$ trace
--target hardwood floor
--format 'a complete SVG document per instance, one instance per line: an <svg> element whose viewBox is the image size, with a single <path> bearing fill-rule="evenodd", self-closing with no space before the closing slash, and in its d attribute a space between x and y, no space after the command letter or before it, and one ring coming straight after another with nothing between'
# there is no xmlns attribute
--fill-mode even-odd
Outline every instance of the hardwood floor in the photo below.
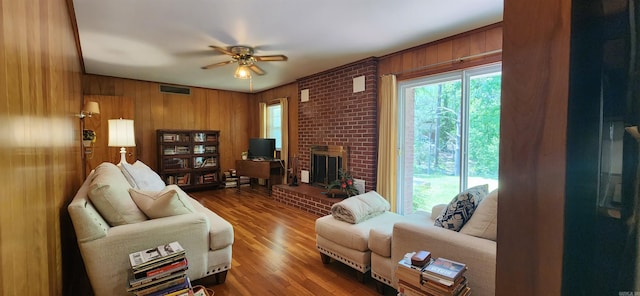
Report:
<svg viewBox="0 0 640 296"><path fill-rule="evenodd" d="M234 228L235 240L233 246L232 267L226 276L226 283L207 287L214 290L216 296L237 295L379 295L375 287L375 280L369 277L364 284L356 280L356 271L337 261L333 261L329 264L323 266L319 253L315 247L315 221L318 217L314 215L277 202L267 197L264 188L249 189L244 187L240 193L233 189L227 189L197 192L191 192L190 195L231 223ZM397 295L393 289L386 287L384 295Z"/></svg>

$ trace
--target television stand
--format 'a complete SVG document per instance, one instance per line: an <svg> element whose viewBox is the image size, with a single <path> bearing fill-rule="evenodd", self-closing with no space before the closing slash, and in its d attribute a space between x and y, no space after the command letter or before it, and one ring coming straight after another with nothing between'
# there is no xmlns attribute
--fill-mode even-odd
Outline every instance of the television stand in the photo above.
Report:
<svg viewBox="0 0 640 296"><path fill-rule="evenodd" d="M259 178L267 180L267 187L270 195L273 184L282 184L282 179L283 169L280 160L264 160L260 161L250 160L236 160L236 173L238 176L237 185L237 189L239 192L241 188L240 183L240 176L243 176L251 178Z"/></svg>

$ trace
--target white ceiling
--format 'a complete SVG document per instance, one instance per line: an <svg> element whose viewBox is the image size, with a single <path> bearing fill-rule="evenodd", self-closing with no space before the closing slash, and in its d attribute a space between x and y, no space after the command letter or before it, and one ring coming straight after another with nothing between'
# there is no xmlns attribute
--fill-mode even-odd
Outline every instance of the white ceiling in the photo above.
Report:
<svg viewBox="0 0 640 296"><path fill-rule="evenodd" d="M208 0L73 0L86 73L166 83L245 92L257 92L292 82L297 79L372 56L380 56L501 21L503 9L503 0L316 0L240 0L230 1ZM253 75L251 82L233 78L236 63L203 71L202 66L229 60L230 57L209 49L209 45L224 47L239 45L256 47L255 55L285 54L290 60L283 62L258 62L258 66L268 73L263 76Z"/></svg>

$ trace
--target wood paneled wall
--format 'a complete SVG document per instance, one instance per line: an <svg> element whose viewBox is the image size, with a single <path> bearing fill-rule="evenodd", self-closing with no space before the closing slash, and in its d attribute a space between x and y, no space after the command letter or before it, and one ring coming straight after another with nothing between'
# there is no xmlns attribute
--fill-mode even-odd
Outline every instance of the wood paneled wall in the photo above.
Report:
<svg viewBox="0 0 640 296"><path fill-rule="evenodd" d="M62 267L70 265L68 257L75 252L68 250L76 246L65 207L82 183L80 121L74 114L79 113L82 103L80 64L66 2L62 0L0 0L0 96L0 171L2 171L0 205L0 295L63 295Z"/></svg>
<svg viewBox="0 0 640 296"><path fill-rule="evenodd" d="M563 253L566 145L567 120L569 87L569 58L571 1L542 0L533 5L520 1L506 0L504 14L504 40L502 85L499 182L500 186L500 201L498 207L497 266L497 284L496 295L561 295Z"/></svg>
<svg viewBox="0 0 640 296"><path fill-rule="evenodd" d="M89 174L91 170L103 162L110 162L116 164L121 161L120 147L108 147L108 137L108 119L134 119L134 106L133 101L130 97L118 96L84 95L84 103L91 101L97 102L100 106L100 113L84 119L84 129L93 130L96 134L96 139L90 148L83 148L91 153L85 153L85 175ZM136 149L132 147L127 147L125 157L128 163L134 163L138 158Z"/></svg>
<svg viewBox="0 0 640 296"><path fill-rule="evenodd" d="M502 56L499 52L502 48L502 22L491 25L408 49L379 58L379 66L378 71L379 75L396 74L398 81L479 65L500 61ZM493 52L498 51L494 54L489 54L466 60L453 62L450 61L470 56Z"/></svg>
<svg viewBox="0 0 640 296"><path fill-rule="evenodd" d="M246 151L250 137L258 134L258 121L257 104L250 94L229 91L215 90L191 87L191 95L185 95L161 93L159 89L160 83L142 81L94 75L83 75L83 92L85 96L99 95L104 96L124 96L133 100L134 110L134 121L136 136L136 151L138 158L155 170L157 163L157 149L155 133L157 129L201 129L220 130L221 169L225 170L235 167L235 160L239 159L242 151ZM107 157L104 161L110 161ZM100 159L94 162L100 163Z"/></svg>

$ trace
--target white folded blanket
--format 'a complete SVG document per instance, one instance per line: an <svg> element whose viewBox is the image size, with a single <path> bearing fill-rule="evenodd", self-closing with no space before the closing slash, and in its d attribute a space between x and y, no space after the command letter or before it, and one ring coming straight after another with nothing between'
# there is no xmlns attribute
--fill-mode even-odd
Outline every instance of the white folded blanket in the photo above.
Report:
<svg viewBox="0 0 640 296"><path fill-rule="evenodd" d="M375 191L369 191L367 193L350 197L340 202L334 204L331 209L332 214L334 218L343 221L354 224L356 224L383 213L389 210L390 206L389 202L382 197Z"/></svg>

